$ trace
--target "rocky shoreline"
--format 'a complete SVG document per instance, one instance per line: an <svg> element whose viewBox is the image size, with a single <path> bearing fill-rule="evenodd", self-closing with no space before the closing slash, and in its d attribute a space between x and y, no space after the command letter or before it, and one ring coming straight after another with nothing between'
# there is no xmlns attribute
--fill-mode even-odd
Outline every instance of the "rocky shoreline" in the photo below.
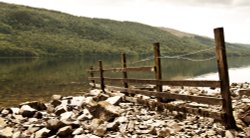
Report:
<svg viewBox="0 0 250 138"><path fill-rule="evenodd" d="M198 116L190 114L186 114L175 111L170 111L166 110L162 111L153 110L150 108L137 103L127 101L124 94L119 92L113 93L104 93L97 89L90 90L88 94L81 96L74 96L64 97L60 95L53 95L50 102L44 103L37 101L33 101L20 104L19 107L8 107L0 109L0 138L43 138L47 137L54 138L97 138L101 137L114 138L141 138L178 137L182 138L189 137L194 137L198 138L203 137L224 137L229 138L240 137L245 138L250 137L250 83L236 83L231 85L232 100L234 111L234 117L240 130L225 130L224 126L215 119ZM179 93L193 95L206 95L220 97L218 90L214 89L209 89L178 87L170 87L166 86L163 90L173 93ZM196 108L202 108L220 111L220 107L181 101L171 101L171 104L177 105L182 104ZM139 95L135 95L133 98L139 97L142 98L156 101L156 98Z"/></svg>

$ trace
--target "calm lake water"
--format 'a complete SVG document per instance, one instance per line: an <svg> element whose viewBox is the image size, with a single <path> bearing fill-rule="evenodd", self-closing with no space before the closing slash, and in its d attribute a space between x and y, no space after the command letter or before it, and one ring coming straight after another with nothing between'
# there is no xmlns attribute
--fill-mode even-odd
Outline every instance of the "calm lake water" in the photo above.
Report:
<svg viewBox="0 0 250 138"><path fill-rule="evenodd" d="M60 94L65 96L70 95L79 95L86 92L89 88L87 79L88 75L87 71L92 64L97 66L98 58L87 59L83 58L0 58L0 106L9 106L16 105L21 102L35 100L48 101L52 94ZM162 63L163 79L165 80L184 79L193 78L218 80L216 72L217 70L216 61L212 60L203 62L195 62L186 60L172 59L162 59ZM250 81L249 71L250 73L250 58L230 58L228 59L230 70L230 78L232 83L236 77L238 82ZM121 67L119 56L118 58L102 58L104 67ZM152 79L155 74L148 72L150 73L131 73L127 75L132 78L147 78ZM153 65L153 61L142 62L134 64L134 62L140 59L132 58L134 59L128 59L128 66L146 66ZM106 75L120 77L122 74L117 73L115 74L108 74ZM203 74L209 74L207 76Z"/></svg>

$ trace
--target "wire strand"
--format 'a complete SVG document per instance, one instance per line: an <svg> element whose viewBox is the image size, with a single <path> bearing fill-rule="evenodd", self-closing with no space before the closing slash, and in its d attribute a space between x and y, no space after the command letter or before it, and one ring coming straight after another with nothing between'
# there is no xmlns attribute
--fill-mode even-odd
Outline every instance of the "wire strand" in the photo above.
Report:
<svg viewBox="0 0 250 138"><path fill-rule="evenodd" d="M209 58L203 59L197 59L185 57L186 56L188 56L203 52L208 51L213 49L215 48L208 48L206 49L200 50L184 54L172 56L167 55L163 56L161 56L158 58L165 59L182 59L192 61L206 61L210 60L215 59L215 56ZM130 63L133 64L134 64L147 61L154 59L154 56L151 56L146 58Z"/></svg>

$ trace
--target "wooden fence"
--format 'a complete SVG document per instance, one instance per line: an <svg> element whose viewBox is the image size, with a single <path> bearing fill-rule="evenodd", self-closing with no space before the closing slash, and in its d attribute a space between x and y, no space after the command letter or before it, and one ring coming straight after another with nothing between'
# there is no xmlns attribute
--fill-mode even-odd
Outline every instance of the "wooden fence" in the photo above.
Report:
<svg viewBox="0 0 250 138"><path fill-rule="evenodd" d="M94 70L92 66L89 71L90 75L89 79L94 85L96 81L100 82L100 88L105 92L105 88L115 90L123 91L127 93L136 94L140 94L150 96L154 96L158 98L182 100L206 104L215 105L222 105L222 112L214 112L192 108L175 106L158 102L154 104L160 107L165 107L170 110L182 111L214 118L219 119L224 122L226 129L236 129L236 125L235 120L233 116L231 98L229 88L229 80L228 69L224 36L223 27L214 29L216 52L216 56L218 68L219 76L219 81L195 80L173 80L175 81L162 80L161 64L160 53L160 43L154 43L154 61L155 65L153 67L149 66L141 67L127 67L126 56L125 54L122 54L121 59L121 68L116 68L104 69L103 66L102 61L99 61L99 69L95 69ZM205 96L197 96L177 94L170 93L166 92L162 92L162 85L180 86L201 87L207 87L220 88L222 98L209 97ZM152 71L156 74L154 79L140 79L128 78L128 72L137 71ZM130 83L137 84L147 84L156 85L156 92L154 91L142 90L129 88ZM123 77L121 78L112 78L104 77L104 72L121 72ZM105 82L121 82L123 85L123 87L111 86L105 85ZM97 72L99 77L94 77ZM141 101L145 103L148 105L147 101Z"/></svg>

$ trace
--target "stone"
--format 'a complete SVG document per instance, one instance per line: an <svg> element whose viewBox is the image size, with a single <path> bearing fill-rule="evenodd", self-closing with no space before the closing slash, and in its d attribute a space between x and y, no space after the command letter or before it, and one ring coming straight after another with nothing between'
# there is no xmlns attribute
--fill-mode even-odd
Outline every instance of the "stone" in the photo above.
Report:
<svg viewBox="0 0 250 138"><path fill-rule="evenodd" d="M62 96L60 95L52 95L51 100L62 100Z"/></svg>
<svg viewBox="0 0 250 138"><path fill-rule="evenodd" d="M75 129L72 134L75 135L79 135L83 133L84 131L82 127Z"/></svg>
<svg viewBox="0 0 250 138"><path fill-rule="evenodd" d="M240 100L244 103L250 103L250 99L248 98L243 98Z"/></svg>
<svg viewBox="0 0 250 138"><path fill-rule="evenodd" d="M39 111L48 109L47 108L44 103L36 101L29 101L31 102L27 102L20 104L20 107L24 106L22 105L27 105L34 109L38 110Z"/></svg>
<svg viewBox="0 0 250 138"><path fill-rule="evenodd" d="M0 126L3 127L6 125L5 119L1 117L0 118Z"/></svg>
<svg viewBox="0 0 250 138"><path fill-rule="evenodd" d="M63 122L56 118L51 118L53 119L49 119L46 123L46 128L50 129L51 130L57 130L62 127L66 126L67 125L63 123Z"/></svg>
<svg viewBox="0 0 250 138"><path fill-rule="evenodd" d="M168 129L163 128L157 131L157 136L160 137L170 137L170 129L166 128Z"/></svg>
<svg viewBox="0 0 250 138"><path fill-rule="evenodd" d="M228 129L225 133L225 138L235 138L234 134L229 130Z"/></svg>
<svg viewBox="0 0 250 138"><path fill-rule="evenodd" d="M12 137L13 133L13 128L9 127L7 127L1 130L0 131L0 137L3 138L8 138Z"/></svg>
<svg viewBox="0 0 250 138"><path fill-rule="evenodd" d="M81 107L85 100L85 97L83 96L79 96L77 97L73 97L71 101L70 105L77 106Z"/></svg>
<svg viewBox="0 0 250 138"><path fill-rule="evenodd" d="M50 130L46 128L43 128L39 130L35 133L35 138L43 138L48 137L48 135L50 131Z"/></svg>
<svg viewBox="0 0 250 138"><path fill-rule="evenodd" d="M104 101L108 99L110 97L107 95L102 93L99 95L92 98L96 101Z"/></svg>
<svg viewBox="0 0 250 138"><path fill-rule="evenodd" d="M118 117L123 111L120 107L116 106L113 105L105 101L103 101L99 102L96 106L92 106L88 108L89 112L95 117L93 118L98 118L103 120L106 121L114 120L114 118Z"/></svg>
<svg viewBox="0 0 250 138"><path fill-rule="evenodd" d="M92 120L90 124L91 129L93 130L97 128L97 127L103 123L104 123L104 121L100 119L96 119L96 118Z"/></svg>
<svg viewBox="0 0 250 138"><path fill-rule="evenodd" d="M13 107L9 109L11 110L13 114L18 114L20 110L20 108L17 108Z"/></svg>
<svg viewBox="0 0 250 138"><path fill-rule="evenodd" d="M53 104L53 107L56 107L62 104L63 103L59 100L53 100L51 103L52 106Z"/></svg>
<svg viewBox="0 0 250 138"><path fill-rule="evenodd" d="M119 129L119 127L120 123L118 122L111 122L107 124L107 131L118 131Z"/></svg>
<svg viewBox="0 0 250 138"><path fill-rule="evenodd" d="M110 96L107 100L106 98L106 101L113 105L118 105L118 103L122 100L122 96L115 96L111 97Z"/></svg>
<svg viewBox="0 0 250 138"><path fill-rule="evenodd" d="M135 127L135 121L129 121L127 128L128 132L133 132Z"/></svg>
<svg viewBox="0 0 250 138"><path fill-rule="evenodd" d="M94 90L89 90L91 91L87 94L94 96L97 96L101 94L102 92L102 90L96 89L92 89Z"/></svg>
<svg viewBox="0 0 250 138"><path fill-rule="evenodd" d="M83 109L83 113L77 117L77 120L83 121L84 120L89 120L93 118L93 117L89 111L88 109Z"/></svg>
<svg viewBox="0 0 250 138"><path fill-rule="evenodd" d="M86 97L83 103L83 105L94 106L98 105L97 104L97 102L93 100L93 97Z"/></svg>
<svg viewBox="0 0 250 138"><path fill-rule="evenodd" d="M124 123L128 122L128 118L124 116L121 116L117 118L116 119L115 121L120 123Z"/></svg>
<svg viewBox="0 0 250 138"><path fill-rule="evenodd" d="M67 126L60 128L57 133L58 136L62 137L66 137L71 135L72 131L73 131L71 126Z"/></svg>
<svg viewBox="0 0 250 138"><path fill-rule="evenodd" d="M14 132L12 136L12 138L21 138L21 132L19 131L15 132Z"/></svg>
<svg viewBox="0 0 250 138"><path fill-rule="evenodd" d="M209 130L206 132L207 136L212 136L216 135L216 132L213 130Z"/></svg>
<svg viewBox="0 0 250 138"><path fill-rule="evenodd" d="M6 109L4 109L1 111L1 115L4 117L8 115L9 113L10 115L10 111Z"/></svg>
<svg viewBox="0 0 250 138"><path fill-rule="evenodd" d="M72 117L74 113L72 112L65 112L61 114L60 115L60 120L67 120L71 118L71 115Z"/></svg>
<svg viewBox="0 0 250 138"><path fill-rule="evenodd" d="M24 117L34 117L32 116L36 113L37 109L36 111L33 107L32 109L29 105L23 105L20 109L19 113Z"/></svg>
<svg viewBox="0 0 250 138"><path fill-rule="evenodd" d="M35 113L33 117L38 119L42 119L43 115L40 111L39 111Z"/></svg>
<svg viewBox="0 0 250 138"><path fill-rule="evenodd" d="M250 89L241 89L238 91L240 96L245 95L250 96Z"/></svg>
<svg viewBox="0 0 250 138"><path fill-rule="evenodd" d="M107 129L106 125L102 124L100 125L95 129L94 130L94 134L98 136L103 137L105 134L107 130Z"/></svg>
<svg viewBox="0 0 250 138"><path fill-rule="evenodd" d="M250 137L250 127L248 127L245 129L245 133L247 137Z"/></svg>
<svg viewBox="0 0 250 138"><path fill-rule="evenodd" d="M63 113L66 112L66 107L64 106L57 106L55 109L55 113L58 117L59 116Z"/></svg>

